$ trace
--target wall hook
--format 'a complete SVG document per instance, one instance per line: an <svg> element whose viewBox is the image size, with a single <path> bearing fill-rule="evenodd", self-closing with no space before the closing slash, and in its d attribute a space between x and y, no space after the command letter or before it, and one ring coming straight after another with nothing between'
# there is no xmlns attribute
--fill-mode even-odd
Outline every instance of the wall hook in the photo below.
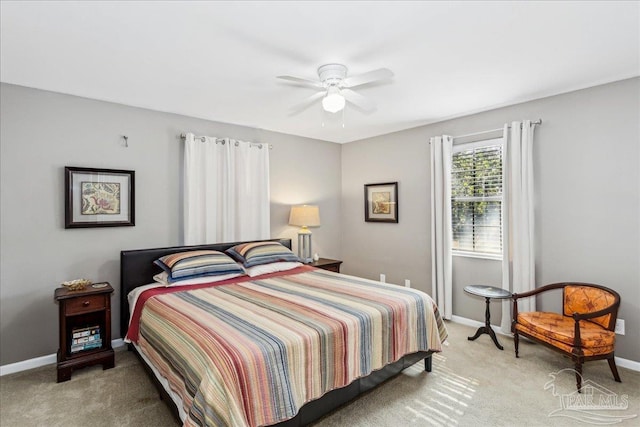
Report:
<svg viewBox="0 0 640 427"><path fill-rule="evenodd" d="M128 136L124 135L121 137L124 139L125 145L124 143L125 147L129 148L127 147L129 147L128 140Z"/></svg>

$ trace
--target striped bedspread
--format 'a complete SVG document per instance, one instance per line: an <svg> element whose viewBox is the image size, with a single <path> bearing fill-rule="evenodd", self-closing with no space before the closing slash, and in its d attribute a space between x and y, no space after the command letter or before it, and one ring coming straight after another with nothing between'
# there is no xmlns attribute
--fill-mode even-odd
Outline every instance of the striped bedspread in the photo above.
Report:
<svg viewBox="0 0 640 427"><path fill-rule="evenodd" d="M237 283L191 289L166 288L171 293L161 293L140 301L138 345L142 352L168 380L172 389L181 396L186 414L184 425L233 426L255 426L270 425L292 418L305 403L320 397L328 391L348 385L352 381L416 351L440 351L447 332L435 305L429 296L419 291L325 271L303 267L274 277L251 279Z"/></svg>

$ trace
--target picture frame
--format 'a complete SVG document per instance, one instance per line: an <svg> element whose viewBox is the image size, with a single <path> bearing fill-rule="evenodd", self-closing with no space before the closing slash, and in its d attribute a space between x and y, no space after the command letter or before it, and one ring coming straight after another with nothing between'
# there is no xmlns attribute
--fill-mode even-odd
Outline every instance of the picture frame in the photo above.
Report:
<svg viewBox="0 0 640 427"><path fill-rule="evenodd" d="M365 184L364 189L365 213L365 222L376 222L399 223L398 210L398 182L388 182L390 183Z"/></svg>
<svg viewBox="0 0 640 427"><path fill-rule="evenodd" d="M76 228L135 226L135 171L126 170L87 168L66 166L65 171L65 229Z"/></svg>

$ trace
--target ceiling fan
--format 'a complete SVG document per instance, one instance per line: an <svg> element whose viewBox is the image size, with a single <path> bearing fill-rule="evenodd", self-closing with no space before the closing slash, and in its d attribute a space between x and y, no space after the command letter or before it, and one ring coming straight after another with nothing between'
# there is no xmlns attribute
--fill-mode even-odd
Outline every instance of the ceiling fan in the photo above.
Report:
<svg viewBox="0 0 640 427"><path fill-rule="evenodd" d="M347 77L347 66L340 64L327 64L319 67L317 71L320 80L312 80L290 76L277 76L277 78L318 89L319 91L290 109L295 113L300 112L308 107L321 98L323 109L328 112L335 113L343 110L347 101L366 112L375 110L375 103L369 99L352 90L354 87L391 78L393 74L389 69L381 68L361 74Z"/></svg>

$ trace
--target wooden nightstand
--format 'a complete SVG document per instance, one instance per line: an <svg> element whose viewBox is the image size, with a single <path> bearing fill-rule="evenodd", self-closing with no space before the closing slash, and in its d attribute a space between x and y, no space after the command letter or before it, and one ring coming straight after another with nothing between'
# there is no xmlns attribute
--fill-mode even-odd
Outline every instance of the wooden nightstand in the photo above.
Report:
<svg viewBox="0 0 640 427"><path fill-rule="evenodd" d="M314 261L308 265L326 270L340 273L340 266L342 263L342 261L338 260L323 258L319 258L319 261Z"/></svg>
<svg viewBox="0 0 640 427"><path fill-rule="evenodd" d="M105 282L87 286L84 290L71 291L66 288L56 288L54 296L59 305L59 349L57 355L57 382L62 382L70 379L72 370L101 363L104 369L114 368L114 352L111 345L111 319L110 300L113 289L110 284Z"/></svg>

